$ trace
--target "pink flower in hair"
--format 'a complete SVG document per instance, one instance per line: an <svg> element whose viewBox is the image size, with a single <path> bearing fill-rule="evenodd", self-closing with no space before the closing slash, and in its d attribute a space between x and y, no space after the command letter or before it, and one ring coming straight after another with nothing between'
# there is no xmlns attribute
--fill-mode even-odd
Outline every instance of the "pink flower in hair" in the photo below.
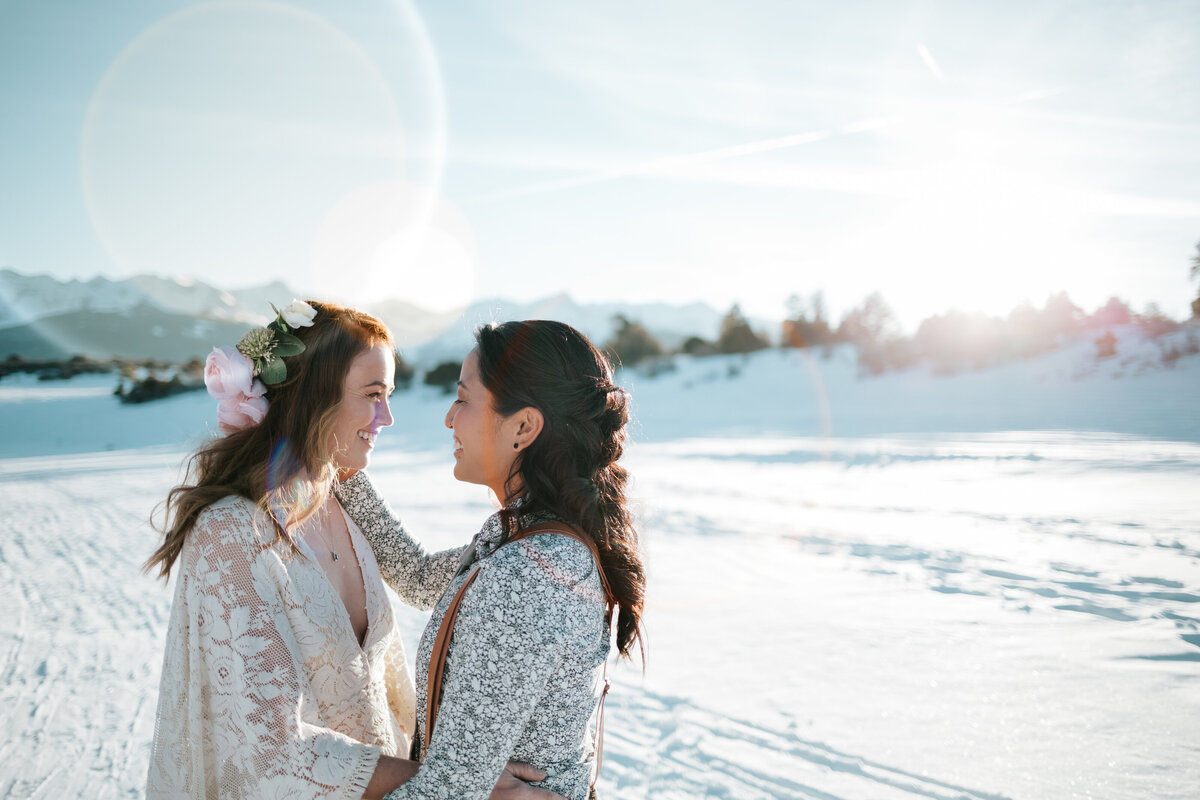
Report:
<svg viewBox="0 0 1200 800"><path fill-rule="evenodd" d="M260 381L253 379L254 363L232 346L223 346L214 348L207 358L205 366L205 383L210 395L219 400L233 396L260 397L265 394L266 388Z"/></svg>
<svg viewBox="0 0 1200 800"><path fill-rule="evenodd" d="M232 346L215 347L207 358L205 365L205 383L209 393L218 400L218 419L220 430L226 434L262 422L269 403L264 396L267 386L253 377L254 363Z"/></svg>
<svg viewBox="0 0 1200 800"><path fill-rule="evenodd" d="M269 404L265 397L255 396L236 395L222 398L218 404L218 425L221 432L227 435L259 423L264 419Z"/></svg>

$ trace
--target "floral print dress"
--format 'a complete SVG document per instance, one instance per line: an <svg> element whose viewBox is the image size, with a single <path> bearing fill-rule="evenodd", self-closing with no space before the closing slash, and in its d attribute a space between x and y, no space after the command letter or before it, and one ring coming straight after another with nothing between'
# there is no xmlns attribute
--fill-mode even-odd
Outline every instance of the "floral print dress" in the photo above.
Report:
<svg viewBox="0 0 1200 800"><path fill-rule="evenodd" d="M522 761L546 771L548 777L537 785L574 800L588 798L594 752L590 722L601 694L603 665L609 653L609 626L602 587L593 557L583 544L562 535L537 535L500 547L506 538L498 515L491 516L475 536L450 584L437 600L417 652L416 685L418 722L425 720L428 668L434 640L449 603L477 560L480 573L465 595L454 627L444 676L443 696L432 741L422 742L423 762L417 775L387 796L393 800L414 798L480 800L487 798L508 759ZM372 545L384 579L411 602L413 585L428 585L429 564L413 558L414 542L362 472L336 488L342 503ZM525 527L545 520L524 514L519 522Z"/></svg>

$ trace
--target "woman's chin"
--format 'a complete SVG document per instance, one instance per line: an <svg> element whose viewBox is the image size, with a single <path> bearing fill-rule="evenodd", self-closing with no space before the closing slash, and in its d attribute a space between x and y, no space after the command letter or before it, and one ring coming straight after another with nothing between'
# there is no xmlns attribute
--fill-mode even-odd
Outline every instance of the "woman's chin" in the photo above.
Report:
<svg viewBox="0 0 1200 800"><path fill-rule="evenodd" d="M334 466L338 473L355 472L365 470L369 465L370 458L368 454L359 458L336 460Z"/></svg>
<svg viewBox="0 0 1200 800"><path fill-rule="evenodd" d="M453 475L455 479L461 482L479 485L488 485L486 481L481 478L477 475L472 474L470 470L464 467L461 461L456 461L453 470Z"/></svg>

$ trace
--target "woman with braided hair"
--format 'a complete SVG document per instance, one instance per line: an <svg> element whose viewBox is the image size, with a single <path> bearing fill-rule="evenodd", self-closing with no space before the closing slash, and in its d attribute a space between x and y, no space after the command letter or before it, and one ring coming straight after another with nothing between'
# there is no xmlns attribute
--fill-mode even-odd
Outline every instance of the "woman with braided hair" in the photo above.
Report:
<svg viewBox="0 0 1200 800"><path fill-rule="evenodd" d="M486 326L476 332L477 346L463 362L456 396L444 422L453 434L456 479L489 487L501 506L473 539L427 625L417 653L417 735L421 769L388 798L484 798L510 758L546 772L546 780L533 784L575 800L588 797L599 755L588 725L607 686L602 674L609 654L614 614L616 649L627 659L640 633L645 581L642 559L625 496L627 473L619 464L629 413L629 395L613 384L610 364L588 339L566 323L526 320ZM409 584L413 564L405 532L362 472L335 489L343 504L371 543L384 578L396 587Z"/></svg>

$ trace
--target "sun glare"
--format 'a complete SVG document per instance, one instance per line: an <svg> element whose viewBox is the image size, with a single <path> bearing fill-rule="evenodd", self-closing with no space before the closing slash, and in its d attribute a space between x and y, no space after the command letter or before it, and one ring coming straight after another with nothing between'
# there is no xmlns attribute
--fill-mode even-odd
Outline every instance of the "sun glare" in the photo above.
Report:
<svg viewBox="0 0 1200 800"><path fill-rule="evenodd" d="M1063 290L1075 286L1103 256L1093 251L1085 232L1086 212L1069 186L1078 185L1078 178L1064 174L1053 158L1053 148L1065 146L1060 142L1051 145L1018 110L965 102L931 105L904 116L894 135L907 163L899 169L898 202L874 235L854 248L862 261L890 263L900 275L921 275L919 287L903 279L880 282L888 299L906 306L915 301L937 311L953 308L1002 315L1024 299L1041 301L1047 285Z"/></svg>
<svg viewBox="0 0 1200 800"><path fill-rule="evenodd" d="M441 92L429 47L419 46L423 30L394 19L397 51L413 63L385 74L358 42L320 16L276 2L215 2L189 7L157 21L129 43L110 65L90 100L81 135L81 180L90 221L117 269L127 274L168 272L194 275L222 285L244 285L284 274L299 292L307 288L303 272L313 235L330 205L357 184L411 172L410 138L440 130Z"/></svg>
<svg viewBox="0 0 1200 800"><path fill-rule="evenodd" d="M477 253L473 234L467 220L446 199L427 186L399 181L385 181L361 186L342 197L326 215L314 240L311 255L311 278L318 291L367 305L389 298L399 298L428 310L442 312L464 308L474 299L477 277Z"/></svg>

